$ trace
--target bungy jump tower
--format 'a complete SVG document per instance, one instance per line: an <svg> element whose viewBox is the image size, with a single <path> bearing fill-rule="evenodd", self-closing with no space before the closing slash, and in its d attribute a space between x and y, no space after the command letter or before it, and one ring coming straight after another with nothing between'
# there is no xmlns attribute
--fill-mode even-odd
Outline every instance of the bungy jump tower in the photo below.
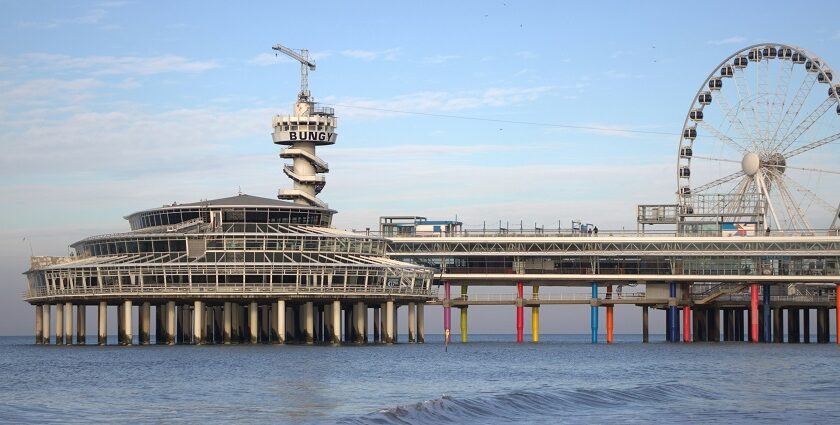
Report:
<svg viewBox="0 0 840 425"><path fill-rule="evenodd" d="M29 284L24 300L35 306L36 344L73 344L85 344L87 307L98 309L98 344L107 344L108 306L116 307L119 345L151 344L153 335L156 344L253 343L367 343L371 327L373 342L396 343L396 309L401 305L408 306L408 342L423 342L423 304L432 298L432 270L385 257L386 239L331 229L332 210L316 196L323 190L328 165L315 154L316 146L335 144L336 116L331 108L317 108L308 91L307 72L316 69L306 50L297 51L278 45L272 48L301 62L301 89L292 115L274 117L273 143L286 146L279 156L294 160L283 169L295 186L279 191L277 200L241 194L232 197L184 204L172 204L127 215L131 231L90 237L72 244L70 257L32 257L30 269L25 273ZM367 322L372 308L372 326ZM135 326L140 338L133 338Z"/></svg>

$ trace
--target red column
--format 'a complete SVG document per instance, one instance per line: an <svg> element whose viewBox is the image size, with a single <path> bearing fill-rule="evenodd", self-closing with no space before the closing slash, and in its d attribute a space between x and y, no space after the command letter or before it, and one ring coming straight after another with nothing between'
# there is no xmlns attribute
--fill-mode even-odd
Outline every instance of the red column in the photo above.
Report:
<svg viewBox="0 0 840 425"><path fill-rule="evenodd" d="M758 343L758 333L759 329L758 316L758 307L759 285L755 283L750 285L750 293L751 297L750 302L750 336L753 343Z"/></svg>
<svg viewBox="0 0 840 425"><path fill-rule="evenodd" d="M517 343L523 343L524 316L523 299L523 283L519 282L517 285L517 291L516 314L516 323Z"/></svg>
<svg viewBox="0 0 840 425"><path fill-rule="evenodd" d="M687 343L691 342L691 308L688 306L683 306L683 342Z"/></svg>

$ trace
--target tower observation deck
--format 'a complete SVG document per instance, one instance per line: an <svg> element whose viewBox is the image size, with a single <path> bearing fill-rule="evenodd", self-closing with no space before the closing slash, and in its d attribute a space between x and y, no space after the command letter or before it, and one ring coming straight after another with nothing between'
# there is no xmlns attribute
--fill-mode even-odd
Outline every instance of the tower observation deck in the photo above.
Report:
<svg viewBox="0 0 840 425"><path fill-rule="evenodd" d="M281 151L280 157L294 160L292 164L284 166L283 171L294 183L293 189L281 189L278 193L278 199L290 200L297 204L323 208L328 206L317 197L326 184L325 177L320 175L329 171L328 164L316 155L316 146L331 145L336 142L337 135L335 131L337 121L332 107L316 107L308 89L308 70L315 70L315 64L309 60L308 50L304 49L299 52L277 45L273 48L301 62L301 89L294 107L293 115L285 116L276 116L273 121L273 140L275 144L289 146Z"/></svg>

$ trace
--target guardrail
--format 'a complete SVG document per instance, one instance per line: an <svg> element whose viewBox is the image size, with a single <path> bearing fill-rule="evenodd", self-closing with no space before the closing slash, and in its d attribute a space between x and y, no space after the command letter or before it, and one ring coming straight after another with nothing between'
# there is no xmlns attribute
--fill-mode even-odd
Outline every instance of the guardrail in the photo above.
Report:
<svg viewBox="0 0 840 425"><path fill-rule="evenodd" d="M424 296L432 297L432 290L402 287L347 287L322 287L290 286L276 285L272 287L236 286L201 286L193 285L192 287L175 286L113 287L105 287L75 288L55 290L40 289L24 291L23 298L71 296L91 296L123 294L127 296L165 294L185 295L192 294L200 295L217 294L248 294L252 295L267 294L300 295L327 294L405 295Z"/></svg>
<svg viewBox="0 0 840 425"><path fill-rule="evenodd" d="M527 302L546 301L587 301L592 300L591 291L584 293L541 294L534 297L524 297L523 301ZM516 301L518 296L509 294L469 294L465 296L453 297L449 301L466 301L489 302ZM610 298L606 298L603 294L599 295L598 300L637 300L646 298L645 292L634 292L618 294L614 292ZM445 299L438 294L436 294L439 302Z"/></svg>

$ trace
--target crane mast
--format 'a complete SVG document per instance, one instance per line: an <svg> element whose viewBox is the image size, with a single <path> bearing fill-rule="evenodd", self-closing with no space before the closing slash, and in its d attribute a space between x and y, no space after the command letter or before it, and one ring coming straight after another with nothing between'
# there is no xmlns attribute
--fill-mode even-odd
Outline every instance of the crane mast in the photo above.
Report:
<svg viewBox="0 0 840 425"><path fill-rule="evenodd" d="M272 49L280 52L300 62L301 66L301 90L298 96L300 100L308 102L310 99L310 93L308 89L308 70L316 70L316 64L309 59L309 53L307 49L301 49L300 52L278 44L272 47Z"/></svg>

